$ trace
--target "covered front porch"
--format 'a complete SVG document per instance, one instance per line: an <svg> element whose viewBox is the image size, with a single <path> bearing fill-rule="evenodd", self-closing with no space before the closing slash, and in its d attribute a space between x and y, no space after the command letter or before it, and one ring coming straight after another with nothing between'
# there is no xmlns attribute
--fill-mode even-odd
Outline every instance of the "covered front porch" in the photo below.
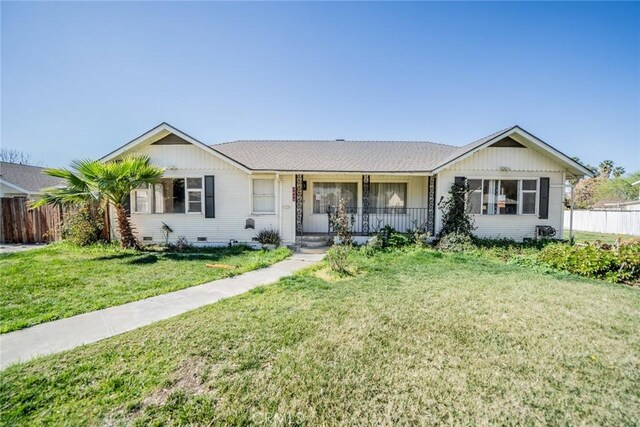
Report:
<svg viewBox="0 0 640 427"><path fill-rule="evenodd" d="M329 234L333 232L330 221L330 215L335 213L338 205L342 199L350 218L352 234L367 236L375 233L387 226L391 227L400 232L418 229L435 234L435 214L436 206L435 191L436 177L416 174L357 174L353 173L335 174L308 173L295 175L296 236Z"/></svg>

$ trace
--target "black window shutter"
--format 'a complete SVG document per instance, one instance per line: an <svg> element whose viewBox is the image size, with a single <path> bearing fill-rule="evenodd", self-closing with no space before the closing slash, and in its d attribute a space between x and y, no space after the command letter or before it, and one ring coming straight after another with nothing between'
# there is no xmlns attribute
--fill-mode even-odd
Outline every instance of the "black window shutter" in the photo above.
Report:
<svg viewBox="0 0 640 427"><path fill-rule="evenodd" d="M129 216L131 213L131 194L127 195L123 203L122 204L123 207L127 216Z"/></svg>
<svg viewBox="0 0 640 427"><path fill-rule="evenodd" d="M539 210L539 219L548 219L549 207L549 189L550 181L548 177L540 177L540 187Z"/></svg>
<svg viewBox="0 0 640 427"><path fill-rule="evenodd" d="M464 177L457 176L454 181L457 188L458 189L459 189L463 188L466 178ZM464 198L459 198L457 201L457 206L456 206L458 210L464 211L465 208L464 203L465 203Z"/></svg>
<svg viewBox="0 0 640 427"><path fill-rule="evenodd" d="M215 176L205 176L205 218L215 218Z"/></svg>

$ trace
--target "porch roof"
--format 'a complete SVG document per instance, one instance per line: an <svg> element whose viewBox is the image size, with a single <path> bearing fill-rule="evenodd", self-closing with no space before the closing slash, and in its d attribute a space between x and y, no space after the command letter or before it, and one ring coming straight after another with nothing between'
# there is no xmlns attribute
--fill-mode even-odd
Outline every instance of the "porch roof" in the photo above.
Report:
<svg viewBox="0 0 640 427"><path fill-rule="evenodd" d="M357 141L335 140L240 140L231 142L213 145L211 148L255 171L326 172L408 173L413 172L429 172L461 148L453 146L423 141Z"/></svg>

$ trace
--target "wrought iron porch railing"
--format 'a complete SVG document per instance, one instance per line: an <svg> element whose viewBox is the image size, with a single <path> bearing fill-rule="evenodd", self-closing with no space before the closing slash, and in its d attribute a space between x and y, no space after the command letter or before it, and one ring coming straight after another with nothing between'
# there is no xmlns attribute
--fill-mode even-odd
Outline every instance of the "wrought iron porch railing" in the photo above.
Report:
<svg viewBox="0 0 640 427"><path fill-rule="evenodd" d="M398 232L409 232L415 230L427 231L428 212L428 208L406 208L402 207L384 208L379 208L369 207L366 213L362 207L347 207L346 211L350 221L352 233L362 235L374 234L387 226L391 227ZM336 206L327 206L323 209L327 214L327 231L329 234L334 232L331 222L331 218L336 212Z"/></svg>

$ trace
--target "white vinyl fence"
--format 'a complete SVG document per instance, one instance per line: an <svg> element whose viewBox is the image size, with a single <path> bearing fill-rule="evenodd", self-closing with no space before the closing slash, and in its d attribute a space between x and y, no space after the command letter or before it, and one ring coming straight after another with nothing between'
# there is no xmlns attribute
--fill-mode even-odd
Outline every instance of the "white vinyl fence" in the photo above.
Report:
<svg viewBox="0 0 640 427"><path fill-rule="evenodd" d="M574 210L573 219L573 230L600 233L622 234L640 236L640 211L621 211L601 210L597 211L593 210ZM564 211L564 228L569 230L570 220L570 211Z"/></svg>

